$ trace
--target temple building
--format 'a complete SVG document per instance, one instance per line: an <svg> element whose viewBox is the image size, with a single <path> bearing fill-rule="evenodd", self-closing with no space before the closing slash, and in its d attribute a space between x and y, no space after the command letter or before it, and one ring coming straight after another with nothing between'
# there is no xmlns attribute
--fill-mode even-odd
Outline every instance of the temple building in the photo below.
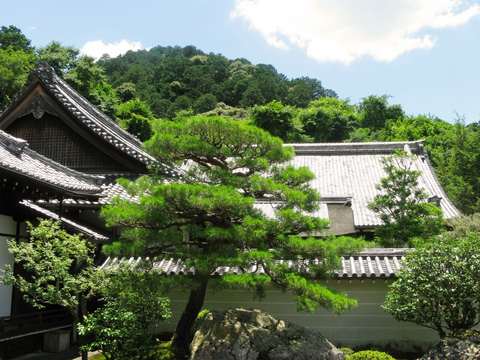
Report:
<svg viewBox="0 0 480 360"><path fill-rule="evenodd" d="M133 179L149 172L149 165L161 166L165 177L178 177L178 171L163 166L143 150L141 142L100 111L61 79L47 63L40 63L31 72L23 90L0 111L0 269L13 264L13 257L7 252L6 239L12 238L22 242L26 237L26 222L40 217L57 219L70 231L83 233L88 240L101 244L111 242L117 235L114 228L106 228L98 215L101 208L111 197L123 194L123 189L114 181L121 177ZM318 144L293 144L296 155L291 164L295 166L308 166L317 177L311 183L322 195L322 205L317 215L330 220L329 231L337 235L361 236L372 237L373 231L382 222L367 206L378 191L375 187L385 175L381 159L401 149L417 156L413 167L421 172L420 185L427 193L430 201L438 205L447 219L460 215L439 184L423 146L423 140L409 142ZM263 307L274 315L321 330L330 341L353 347L379 338L384 345L402 338L429 339L434 335L425 333L416 327L397 323L379 307L403 257L404 249L383 249L343 258L343 267L338 272L336 287L359 297L359 308L346 317L336 317L322 312L317 318L296 314L292 300L276 293L271 294L270 300L254 304L246 294L236 294L228 291L209 295L205 307L210 308L238 304L247 307ZM71 326L71 321L60 311L42 313L29 308L13 288L0 284L0 350L0 358L6 358L20 347L25 351L37 346L44 331ZM180 293L172 296L173 320L178 317L185 301ZM158 271L169 274L182 271L181 267L167 263L158 263ZM255 204L266 212L271 211L273 204L260 202ZM370 330L368 334L360 329L367 324ZM108 259L105 266L113 264L116 259ZM7 342L11 348L7 354ZM354 338L360 332L360 338Z"/></svg>

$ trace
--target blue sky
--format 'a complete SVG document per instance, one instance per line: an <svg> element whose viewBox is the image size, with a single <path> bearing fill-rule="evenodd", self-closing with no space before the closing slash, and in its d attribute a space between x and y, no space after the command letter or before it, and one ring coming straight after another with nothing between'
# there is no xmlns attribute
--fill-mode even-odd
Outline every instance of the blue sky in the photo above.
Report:
<svg viewBox="0 0 480 360"><path fill-rule="evenodd" d="M84 0L80 1L62 0L0 0L0 25L15 25L31 40L33 46L42 47L54 40L75 47L92 56L99 56L107 51L112 57L129 49L147 49L154 46L180 46L193 45L204 52L221 54L230 59L245 58L255 64L271 64L281 73L290 78L305 76L320 79L324 86L337 92L340 98L347 99L353 104L370 95L390 95L389 104L400 104L409 115L432 115L453 123L459 114L468 123L480 121L480 1L444 0L138 0Z"/></svg>

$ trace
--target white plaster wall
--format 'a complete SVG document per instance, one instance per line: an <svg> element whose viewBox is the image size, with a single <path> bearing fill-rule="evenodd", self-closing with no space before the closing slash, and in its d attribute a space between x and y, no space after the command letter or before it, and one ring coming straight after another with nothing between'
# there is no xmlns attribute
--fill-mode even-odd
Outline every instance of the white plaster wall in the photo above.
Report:
<svg viewBox="0 0 480 360"><path fill-rule="evenodd" d="M320 331L327 339L339 347L362 348L372 348L376 347L404 352L416 351L420 349L425 350L438 339L437 332L411 323L395 321L393 317L381 309L381 305L384 301L392 280L377 279L374 281L370 279L360 280L360 279L351 280L329 281L327 285L332 288L346 292L352 298L356 298L359 306L355 309L347 311L340 315L335 315L332 311L320 310L313 314L297 313L294 301L294 297L291 293L273 289L267 292L265 298L260 301L253 299L253 293L246 291L236 290L208 291L204 305L204 309L215 310L223 310L231 307L254 308L264 310L276 318L285 320ZM172 318L166 323L160 325L160 331L173 331L188 299L188 293L181 290L173 290L168 295L171 301Z"/></svg>
<svg viewBox="0 0 480 360"><path fill-rule="evenodd" d="M11 314L12 286L8 286L0 283L0 316L10 316ZM8 252L7 242L5 241L10 237L0 236L0 277L7 264L13 266L13 255ZM16 222L12 220L12 218L4 215L0 215L0 233L6 234L10 234L15 237L16 229Z"/></svg>

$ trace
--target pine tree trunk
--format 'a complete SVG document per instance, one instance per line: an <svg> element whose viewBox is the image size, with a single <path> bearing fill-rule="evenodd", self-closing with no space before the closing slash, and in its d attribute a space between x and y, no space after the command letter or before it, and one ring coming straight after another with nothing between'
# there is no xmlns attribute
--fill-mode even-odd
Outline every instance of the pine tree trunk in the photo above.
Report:
<svg viewBox="0 0 480 360"><path fill-rule="evenodd" d="M198 285L190 291L189 299L178 323L172 338L172 345L188 350L194 334L193 333L192 328L203 306L208 280L208 276L196 276L195 279Z"/></svg>

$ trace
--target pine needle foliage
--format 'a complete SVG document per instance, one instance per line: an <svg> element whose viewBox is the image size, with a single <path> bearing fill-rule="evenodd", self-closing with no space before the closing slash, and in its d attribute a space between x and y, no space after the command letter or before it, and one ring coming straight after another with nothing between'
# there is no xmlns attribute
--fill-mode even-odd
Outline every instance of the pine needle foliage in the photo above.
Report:
<svg viewBox="0 0 480 360"><path fill-rule="evenodd" d="M208 281L218 268L236 268L241 275L230 274L221 279L222 285L254 290L260 296L268 285L275 284L295 294L299 310L313 311L319 307L329 308L339 313L356 305L356 301L321 284L318 280L328 278L339 265L340 255L356 252L363 247L363 240L347 240L324 234L328 221L312 216L320 205L320 195L308 185L314 176L307 168L296 169L288 163L294 155L293 148L284 146L281 140L256 127L232 120L218 117L192 117L154 123L154 136L145 143L146 149L164 165L181 166L186 170L181 179L162 179L152 168L153 176L145 176L133 182L125 180L120 181L132 196L131 200L116 198L113 203L103 209L102 213L109 226L121 226L125 228L119 241L107 250L116 255L140 255L160 258L165 257L181 261L194 272L191 299L197 306L187 305L186 312L190 312L190 319L186 325L180 320L176 335L180 326L188 331L200 310ZM261 206L270 208L269 212L262 211Z"/></svg>

